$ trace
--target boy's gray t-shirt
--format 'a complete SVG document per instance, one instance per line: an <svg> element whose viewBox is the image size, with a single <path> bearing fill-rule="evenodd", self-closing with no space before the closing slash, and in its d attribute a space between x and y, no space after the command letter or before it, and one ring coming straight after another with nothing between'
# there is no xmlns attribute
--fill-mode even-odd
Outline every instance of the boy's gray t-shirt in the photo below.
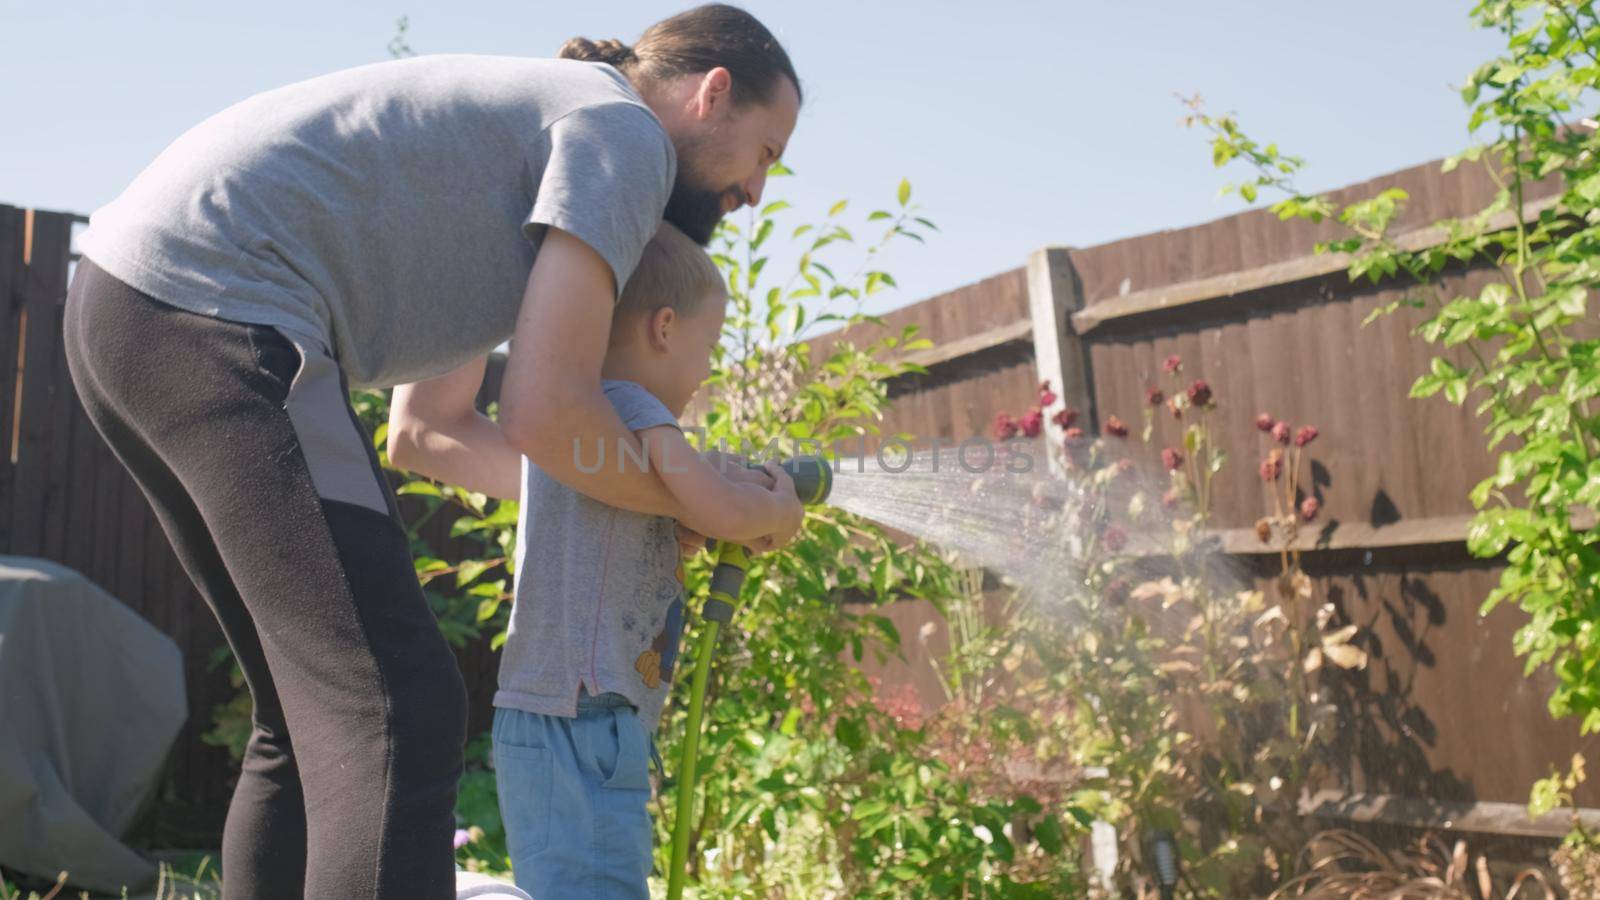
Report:
<svg viewBox="0 0 1600 900"><path fill-rule="evenodd" d="M609 65L573 61L443 54L386 62L338 72L256 95L208 119L174 141L117 199L94 213L79 245L86 256L119 279L166 303L209 316L277 327L330 349L354 386L387 386L441 375L491 350L511 335L534 257L547 225L571 232L596 250L612 268L619 291L660 221L677 169L671 140L626 78Z"/></svg>
<svg viewBox="0 0 1600 900"><path fill-rule="evenodd" d="M515 553L516 575L509 632L502 653L494 705L548 715L574 717L580 684L592 695L619 692L637 707L641 722L653 733L668 694L684 618L683 573L674 519L625 511L596 501L556 482L524 457L522 498ZM627 428L633 432L662 425L677 426L676 418L652 393L633 381L605 380L602 387ZM606 447L603 458L593 445L581 447L579 461L585 468L600 464L606 472L640 465L631 457L616 459L618 447Z"/></svg>

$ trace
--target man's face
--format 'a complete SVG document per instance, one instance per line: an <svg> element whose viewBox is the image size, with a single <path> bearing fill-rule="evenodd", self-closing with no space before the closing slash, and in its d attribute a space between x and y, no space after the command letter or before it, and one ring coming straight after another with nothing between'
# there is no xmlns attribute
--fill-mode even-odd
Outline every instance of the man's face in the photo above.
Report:
<svg viewBox="0 0 1600 900"><path fill-rule="evenodd" d="M713 71L701 96L700 114L676 140L679 171L663 217L701 245L708 244L717 224L728 213L746 204L753 206L760 202L769 167L780 158L796 124L799 108L798 90L786 79L780 79L769 101L736 107L725 90L717 91L714 77L719 70Z"/></svg>

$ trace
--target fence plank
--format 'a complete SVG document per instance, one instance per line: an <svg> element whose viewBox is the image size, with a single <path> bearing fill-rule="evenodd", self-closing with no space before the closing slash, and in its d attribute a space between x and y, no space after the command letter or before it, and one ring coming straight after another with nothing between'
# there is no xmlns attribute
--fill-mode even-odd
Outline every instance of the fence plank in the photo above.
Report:
<svg viewBox="0 0 1600 900"><path fill-rule="evenodd" d="M1080 410L1087 429L1096 422L1092 357L1073 330L1070 318L1083 306L1081 287L1068 250L1060 248L1045 248L1033 252L1027 261L1028 295L1036 371L1040 381L1049 382L1066 406ZM1064 431L1053 421L1046 420L1044 427L1048 445L1059 444ZM1059 457L1053 454L1049 456L1051 467L1059 465Z"/></svg>
<svg viewBox="0 0 1600 900"><path fill-rule="evenodd" d="M17 352L21 344L23 320L21 281L23 271L22 258L23 210L0 204L0 456L5 464L0 466L0 550L11 554L12 514L17 470L12 457L16 423L17 379L21 376Z"/></svg>
<svg viewBox="0 0 1600 900"><path fill-rule="evenodd" d="M36 556L43 552L47 493L46 475L55 443L56 418L51 414L55 387L51 375L61 349L59 304L52 275L51 255L67 253L68 223L56 215L28 213L25 219L25 256L31 248L33 262L25 267L22 274L22 303L26 321L19 336L25 361L21 392L20 427L17 434L16 479L13 491L10 545L14 554Z"/></svg>
<svg viewBox="0 0 1600 900"><path fill-rule="evenodd" d="M47 413L50 417L49 444L39 473L44 483L42 535L43 555L54 560L65 559L72 428L72 417L80 406L69 375L62 333L73 216L59 213L36 213L33 270L37 278L41 297L46 297L52 353L50 369L39 369L49 380Z"/></svg>
<svg viewBox="0 0 1600 900"><path fill-rule="evenodd" d="M1276 286L1300 282L1341 272L1348 267L1353 257L1341 252L1305 256L1242 271L1228 271L1096 302L1073 315L1072 324L1079 334L1085 334L1113 320L1228 298ZM1431 226L1398 235L1394 240L1399 249L1415 251L1442 244L1449 234L1445 229ZM1212 248L1215 231L1232 226L1230 220L1223 220L1212 227L1193 229L1197 255L1205 257L1203 271L1217 270ZM1556 198L1546 197L1524 204L1524 221L1537 219L1539 213L1554 206ZM1515 212L1508 210L1489 218L1490 229L1508 228L1515 224Z"/></svg>
<svg viewBox="0 0 1600 900"><path fill-rule="evenodd" d="M1575 814L1589 831L1600 827L1600 810L1563 808L1546 814L1537 819L1529 819L1526 805L1494 802L1446 802L1385 794L1349 794L1336 790L1324 790L1300 801L1300 811L1304 815L1350 822L1384 824L1492 834L1515 837L1532 837L1559 840L1571 831Z"/></svg>

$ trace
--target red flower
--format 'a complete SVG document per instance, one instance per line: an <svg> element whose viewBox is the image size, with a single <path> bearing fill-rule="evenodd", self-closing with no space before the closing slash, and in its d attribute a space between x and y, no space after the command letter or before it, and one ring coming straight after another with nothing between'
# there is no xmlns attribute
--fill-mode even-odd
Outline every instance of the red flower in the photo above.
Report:
<svg viewBox="0 0 1600 900"><path fill-rule="evenodd" d="M1263 432L1271 432L1277 423L1269 413L1263 412L1258 415L1255 421L1257 428Z"/></svg>
<svg viewBox="0 0 1600 900"><path fill-rule="evenodd" d="M997 414L992 425L992 433L995 439L1002 441L1014 437L1018 430L1018 423L1012 419L1008 413L1002 411Z"/></svg>
<svg viewBox="0 0 1600 900"><path fill-rule="evenodd" d="M1042 428L1043 422L1043 413L1036 406L1015 423L1025 437L1034 438L1038 436Z"/></svg>
<svg viewBox="0 0 1600 900"><path fill-rule="evenodd" d="M1064 435L1066 443L1070 445L1077 443L1085 437L1083 429L1078 427L1070 427L1065 430Z"/></svg>
<svg viewBox="0 0 1600 900"><path fill-rule="evenodd" d="M1196 407L1205 407L1210 405L1213 399L1212 391L1207 382L1203 380L1197 380L1188 388L1188 397L1192 405Z"/></svg>
<svg viewBox="0 0 1600 900"><path fill-rule="evenodd" d="M1161 455L1162 461L1165 468L1170 471L1175 471L1181 468L1185 459L1183 453L1177 449L1169 447L1162 450Z"/></svg>
<svg viewBox="0 0 1600 900"><path fill-rule="evenodd" d="M1129 432L1127 425L1120 420L1117 416L1112 415L1108 417L1104 427L1104 432L1109 436L1120 438L1124 438L1128 436Z"/></svg>
<svg viewBox="0 0 1600 900"><path fill-rule="evenodd" d="M1120 526L1112 525L1107 528L1102 537L1103 544L1107 550L1113 553L1118 553L1125 549L1127 544L1127 534Z"/></svg>
<svg viewBox="0 0 1600 900"><path fill-rule="evenodd" d="M1287 445L1291 439L1291 426L1286 422L1277 422L1271 429L1270 433L1272 438L1280 444Z"/></svg>
<svg viewBox="0 0 1600 900"><path fill-rule="evenodd" d="M1052 415L1052 421L1059 427L1065 429L1071 428L1079 417L1079 411L1069 408L1065 408L1058 411Z"/></svg>
<svg viewBox="0 0 1600 900"><path fill-rule="evenodd" d="M1283 455L1281 450L1275 449L1260 464L1259 471L1261 479L1267 482L1276 482L1281 475L1283 467Z"/></svg>
<svg viewBox="0 0 1600 900"><path fill-rule="evenodd" d="M1163 370L1169 374L1181 371L1181 358L1177 355L1171 355L1163 362Z"/></svg>
<svg viewBox="0 0 1600 900"><path fill-rule="evenodd" d="M1054 404L1058 398L1056 394L1051 391L1049 386L1050 382L1047 380L1041 383L1038 391L1039 403L1040 407L1048 407Z"/></svg>
<svg viewBox="0 0 1600 900"><path fill-rule="evenodd" d="M1300 512L1303 519L1308 522L1313 521L1320 510L1320 502L1315 496L1305 497L1300 506Z"/></svg>
<svg viewBox="0 0 1600 900"><path fill-rule="evenodd" d="M1161 499L1161 503L1164 509L1171 511L1177 508L1182 498L1182 492L1180 488L1176 487L1172 487L1163 494Z"/></svg>
<svg viewBox="0 0 1600 900"><path fill-rule="evenodd" d="M1315 426L1307 425L1300 428L1295 436L1294 440L1296 447L1303 447L1309 444L1317 438L1319 433Z"/></svg>
<svg viewBox="0 0 1600 900"><path fill-rule="evenodd" d="M1149 387L1147 390L1147 404L1153 407L1161 405L1165 398L1162 390L1157 387Z"/></svg>

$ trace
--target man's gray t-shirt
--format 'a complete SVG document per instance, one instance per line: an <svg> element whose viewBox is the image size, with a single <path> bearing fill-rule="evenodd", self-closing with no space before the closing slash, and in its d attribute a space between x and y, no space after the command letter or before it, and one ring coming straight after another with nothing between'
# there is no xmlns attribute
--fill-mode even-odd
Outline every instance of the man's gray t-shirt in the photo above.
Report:
<svg viewBox="0 0 1600 900"><path fill-rule="evenodd" d="M611 692L622 694L638 709L641 722L653 733L668 694L682 630L684 605L683 572L673 519L613 508L561 485L523 457L523 491L515 553L516 576L509 632L503 648L494 705L546 715L574 717L580 684L591 696ZM633 431L677 423L674 415L651 393L632 381L604 380L601 386L627 428ZM640 465L633 457L616 458L616 446L601 451L590 444L579 449L582 466L601 465L606 472Z"/></svg>
<svg viewBox="0 0 1600 900"><path fill-rule="evenodd" d="M545 226L571 232L597 251L611 267L619 291L659 224L677 169L671 139L625 77L608 65L564 60L447 55L418 57L345 70L254 96L206 120L173 142L115 201L95 212L80 242L84 254L115 277L173 306L229 320L271 325L329 348L354 386L387 386L441 375L485 353L509 338Z"/></svg>

